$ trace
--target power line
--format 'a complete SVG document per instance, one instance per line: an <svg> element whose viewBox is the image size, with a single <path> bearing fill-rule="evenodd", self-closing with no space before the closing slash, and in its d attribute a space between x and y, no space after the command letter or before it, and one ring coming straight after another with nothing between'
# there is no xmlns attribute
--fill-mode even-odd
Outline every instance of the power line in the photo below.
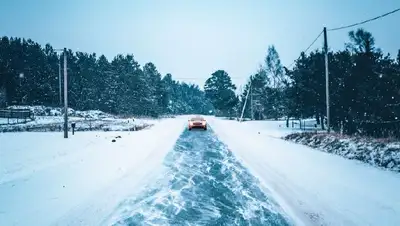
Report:
<svg viewBox="0 0 400 226"><path fill-rule="evenodd" d="M302 52L306 53L314 44L319 38L323 33L323 30L322 30L310 45L303 51ZM288 68L290 68L296 61L300 59L300 55L296 60L291 63Z"/></svg>
<svg viewBox="0 0 400 226"><path fill-rule="evenodd" d="M335 31L344 29L352 27L363 24L379 19L389 15L397 12L400 11L400 8L396 9L392 11L381 15L364 21L360 22L345 26L335 28L331 29L328 29L328 31Z"/></svg>
<svg viewBox="0 0 400 226"><path fill-rule="evenodd" d="M400 8L398 8L394 10L376 17L363 21L349 25L335 28L331 29L328 29L328 31L335 31L352 27L370 22L387 16L389 15L397 12L400 11ZM318 39L322 34L323 32L322 30L319 34L311 44L307 47L305 51L303 51L304 53L307 52ZM291 68L296 61L300 59L300 57L298 58L290 64L287 68Z"/></svg>
<svg viewBox="0 0 400 226"><path fill-rule="evenodd" d="M323 33L323 29L318 35L307 48L303 51L304 53L308 51L315 43ZM205 78L196 77L198 78L194 77L179 77L176 78L172 77L175 79L203 79ZM248 77L231 77L231 79L243 79ZM288 68L290 68L299 58L300 60L300 55L296 60L291 63Z"/></svg>
<svg viewBox="0 0 400 226"><path fill-rule="evenodd" d="M381 18L385 17L389 15L397 12L400 11L400 8L398 8L394 10L376 17L360 22L345 26L335 28L331 29L326 29L329 31L335 31L344 29L367 23ZM303 51L302 52L306 53L315 43L323 33L323 29L307 48ZM203 79L205 78L195 77L182 77L180 78L173 78L176 79L194 79L192 80L199 79ZM287 68L290 68L296 61L300 59L300 55L296 60L291 63ZM231 77L231 79L243 79L246 77Z"/></svg>
<svg viewBox="0 0 400 226"><path fill-rule="evenodd" d="M323 33L323 29L318 35L312 42L303 52L307 52L315 43ZM175 79L203 79L205 78L187 77L186 78L184 77L176 78L172 77ZM231 79L244 79L249 77L231 77ZM299 58L298 58L294 61L290 65L288 68L290 68L296 61L297 60L300 59L300 55Z"/></svg>

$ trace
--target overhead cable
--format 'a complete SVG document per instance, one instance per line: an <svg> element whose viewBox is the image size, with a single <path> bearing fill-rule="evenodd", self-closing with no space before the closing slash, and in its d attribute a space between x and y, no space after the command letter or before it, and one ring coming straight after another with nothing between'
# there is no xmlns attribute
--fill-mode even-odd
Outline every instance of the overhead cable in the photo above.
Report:
<svg viewBox="0 0 400 226"><path fill-rule="evenodd" d="M306 53L314 44L319 38L323 33L323 30L322 30L310 45L303 51L302 52ZM300 55L296 60L291 63L288 67L289 68L298 60L300 59Z"/></svg>
<svg viewBox="0 0 400 226"><path fill-rule="evenodd" d="M335 31L349 28L363 24L376 20L380 19L389 15L397 12L400 11L400 8L396 9L387 13L381 15L373 18L356 23L348 25L335 28L331 29L328 29L328 31Z"/></svg>

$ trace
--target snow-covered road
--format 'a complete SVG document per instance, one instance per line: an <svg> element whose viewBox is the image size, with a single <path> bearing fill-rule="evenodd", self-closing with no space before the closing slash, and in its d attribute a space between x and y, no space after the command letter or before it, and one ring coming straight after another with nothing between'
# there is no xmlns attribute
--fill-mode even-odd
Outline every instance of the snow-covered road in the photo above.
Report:
<svg viewBox="0 0 400 226"><path fill-rule="evenodd" d="M207 117L211 131L184 131L188 116L171 119L160 120L153 128L136 132L81 132L68 139L63 139L61 133L0 133L0 225L108 225L132 220L144 222L150 218L165 225L188 216L196 216L196 222L215 222L219 216L210 214L215 211L238 225L247 225L243 219L252 219L252 225L265 225L267 221L272 225L292 224L280 220L270 221L288 215L296 225L400 225L400 195L397 191L400 186L400 176L392 172L384 171L364 164L288 142L277 138L282 131L249 122L242 123ZM265 221L253 217L258 215L268 216ZM181 210L179 216L170 214L177 209ZM145 197L150 190L155 197ZM164 201L170 204L163 207Z"/></svg>
<svg viewBox="0 0 400 226"><path fill-rule="evenodd" d="M164 163L167 168L164 174L157 180L152 182L138 195L134 195L123 202L117 209L107 225L240 225L248 225L261 226L268 225L287 226L292 225L289 219L272 197L267 196L260 188L258 181L237 161L235 157L215 135L210 127L208 131L198 130L184 131L176 143L175 147L167 156Z"/></svg>

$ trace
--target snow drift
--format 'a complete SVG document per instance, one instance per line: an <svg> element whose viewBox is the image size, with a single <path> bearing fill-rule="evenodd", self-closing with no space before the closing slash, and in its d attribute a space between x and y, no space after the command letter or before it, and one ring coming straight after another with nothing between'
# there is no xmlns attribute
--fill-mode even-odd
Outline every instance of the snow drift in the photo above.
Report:
<svg viewBox="0 0 400 226"><path fill-rule="evenodd" d="M305 132L301 133L296 133L285 136L284 139L293 141L297 143L303 144L316 149L330 153L336 154L345 157L345 158L358 160L372 165L384 168L398 172L400 172L400 142L389 142L382 140L373 140L365 138L355 137L349 137L339 136L335 134L319 133L312 133Z"/></svg>

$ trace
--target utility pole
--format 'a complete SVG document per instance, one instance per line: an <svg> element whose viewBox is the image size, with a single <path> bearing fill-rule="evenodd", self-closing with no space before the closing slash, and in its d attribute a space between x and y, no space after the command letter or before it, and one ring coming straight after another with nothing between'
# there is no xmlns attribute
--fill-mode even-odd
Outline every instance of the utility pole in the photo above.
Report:
<svg viewBox="0 0 400 226"><path fill-rule="evenodd" d="M327 34L327 30L325 26L323 31L324 33L324 43L325 61L325 67L326 85L326 106L327 124L327 132L330 133L330 107L329 88L329 78L328 59L328 51Z"/></svg>
<svg viewBox="0 0 400 226"><path fill-rule="evenodd" d="M64 138L68 138L68 97L67 74L67 52L65 47L64 50Z"/></svg>
<svg viewBox="0 0 400 226"><path fill-rule="evenodd" d="M251 90L247 90L249 91L247 92L245 101L242 111L240 119L240 123L243 119L243 117L247 102L250 91ZM252 89L251 88L251 79L250 81L250 85L249 89Z"/></svg>
<svg viewBox="0 0 400 226"><path fill-rule="evenodd" d="M253 94L252 87L250 87L251 97L250 96L251 100L250 98L251 104L250 102L251 106L251 120L254 120L254 116L253 105Z"/></svg>
<svg viewBox="0 0 400 226"><path fill-rule="evenodd" d="M62 104L62 84L61 77L62 79L61 74L61 55L60 53L59 60L59 105L61 108Z"/></svg>

